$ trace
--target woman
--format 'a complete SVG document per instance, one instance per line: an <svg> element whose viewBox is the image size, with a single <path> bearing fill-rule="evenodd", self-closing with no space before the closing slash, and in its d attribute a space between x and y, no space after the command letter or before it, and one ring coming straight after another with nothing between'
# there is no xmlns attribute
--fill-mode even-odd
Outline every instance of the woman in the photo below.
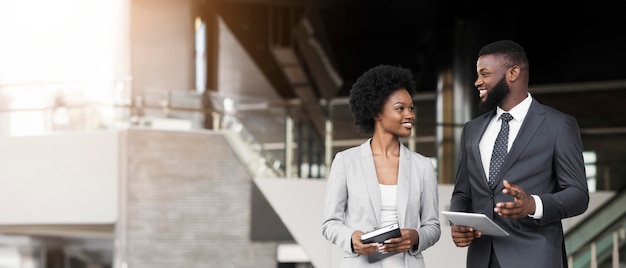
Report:
<svg viewBox="0 0 626 268"><path fill-rule="evenodd" d="M415 117L412 96L415 92L412 74L408 69L386 65L380 65L367 71L357 79L350 92L350 107L358 132L373 135L363 144L337 153L332 163L328 179L322 232L324 237L345 252L341 267L425 267L422 252L436 243L440 236L440 225L438 215L438 183L433 165L427 157L411 151L400 141L400 137L410 136ZM372 243L364 245L361 241L361 234L396 222L400 224L401 237L387 240L384 244ZM367 256L376 252L389 255L380 261L370 263Z"/></svg>

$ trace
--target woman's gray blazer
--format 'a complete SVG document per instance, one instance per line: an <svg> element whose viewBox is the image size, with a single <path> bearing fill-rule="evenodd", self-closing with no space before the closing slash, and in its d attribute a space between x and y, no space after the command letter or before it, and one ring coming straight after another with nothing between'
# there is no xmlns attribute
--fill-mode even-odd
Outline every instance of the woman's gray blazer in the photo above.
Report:
<svg viewBox="0 0 626 268"><path fill-rule="evenodd" d="M323 236L333 244L341 248L345 254L341 263L341 267L380 267L380 262L371 264L367 263L367 257L355 253L352 249L351 236L354 231L359 230L366 232L381 227L380 213L381 209L381 194L369 140L361 145L337 153L332 163L327 184L322 232ZM438 184L436 174L430 159L420 154L411 151L400 142L400 154L397 185L397 212L400 227L416 229L419 235L419 244L405 255L406 267L425 267L422 251L435 244L440 239L440 227L438 207Z"/></svg>

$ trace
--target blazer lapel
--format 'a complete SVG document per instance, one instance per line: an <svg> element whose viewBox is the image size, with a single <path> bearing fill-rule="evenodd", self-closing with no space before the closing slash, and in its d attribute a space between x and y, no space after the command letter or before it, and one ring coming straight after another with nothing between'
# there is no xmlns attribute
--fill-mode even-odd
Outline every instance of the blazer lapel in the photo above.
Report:
<svg viewBox="0 0 626 268"><path fill-rule="evenodd" d="M411 180L411 152L404 144L400 143L400 151L398 173L397 184L397 188L396 207L398 214L398 221L401 227L405 226L405 216L407 212L409 200L409 192Z"/></svg>
<svg viewBox="0 0 626 268"><path fill-rule="evenodd" d="M369 139L360 146L361 166L363 170L364 178L372 207L376 216L377 224L380 228L381 220L380 212L381 210L381 197L380 188L377 177L373 158L370 143L371 139Z"/></svg>
<svg viewBox="0 0 626 268"><path fill-rule="evenodd" d="M502 180L505 173L519 157L531 140L540 126L543 122L545 118L543 114L545 111L535 99L533 101L517 135L500 169L500 171L496 178L496 183L498 183Z"/></svg>
<svg viewBox="0 0 626 268"><path fill-rule="evenodd" d="M494 111L490 113L486 113L481 117L481 121L479 122L477 128L473 129L473 133L469 133L470 135L470 139L469 143L472 148L473 157L476 159L476 163L481 163L481 164L477 165L479 170L479 174L481 174L483 183L485 187L489 188L488 182L487 180L486 173L482 164L482 159L480 152L480 148L479 146L480 140L493 116L496 114L494 109Z"/></svg>

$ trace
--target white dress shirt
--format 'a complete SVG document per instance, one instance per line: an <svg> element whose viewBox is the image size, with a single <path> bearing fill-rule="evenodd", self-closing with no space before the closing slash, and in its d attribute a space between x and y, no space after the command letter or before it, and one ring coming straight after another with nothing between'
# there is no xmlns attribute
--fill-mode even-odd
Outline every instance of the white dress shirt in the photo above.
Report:
<svg viewBox="0 0 626 268"><path fill-rule="evenodd" d="M397 190L397 185L387 185L379 184L381 191L381 227L389 225L398 222L398 217L396 208ZM386 258L381 261L382 268L405 268L404 253L400 253Z"/></svg>
<svg viewBox="0 0 626 268"><path fill-rule="evenodd" d="M480 152L483 166L487 180L489 176L489 169L490 161L495 141L501 127L501 122L500 117L503 113L507 112L513 116L513 118L509 123L509 133L507 151L511 148L515 140L532 102L532 97L530 93L528 93L527 97L521 102L510 110L506 111L497 106L496 115L490 122L479 143ZM535 199L536 209L534 215L528 215L536 219L541 219L543 212L543 207L541 199L536 195L531 195Z"/></svg>

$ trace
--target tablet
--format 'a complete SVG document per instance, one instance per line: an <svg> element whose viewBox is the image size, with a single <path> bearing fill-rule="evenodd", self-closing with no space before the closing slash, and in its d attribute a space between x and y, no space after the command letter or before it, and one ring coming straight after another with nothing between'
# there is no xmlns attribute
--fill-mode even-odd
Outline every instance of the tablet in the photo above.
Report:
<svg viewBox="0 0 626 268"><path fill-rule="evenodd" d="M507 232L485 215L480 213L457 212L447 211L440 212L450 221L454 224L473 227L475 229L481 231L484 235L501 236L509 236L508 232Z"/></svg>

